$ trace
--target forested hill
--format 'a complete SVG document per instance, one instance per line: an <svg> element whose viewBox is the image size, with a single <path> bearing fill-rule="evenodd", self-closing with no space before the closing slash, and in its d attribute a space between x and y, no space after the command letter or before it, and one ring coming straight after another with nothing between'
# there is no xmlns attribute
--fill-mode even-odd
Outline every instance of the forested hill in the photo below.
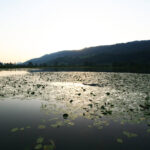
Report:
<svg viewBox="0 0 150 150"><path fill-rule="evenodd" d="M41 65L52 66L95 66L121 64L121 65L132 64L138 64L145 65L143 64L149 65L150 63L150 40L146 40L148 41L137 41L112 45L108 45L100 46L85 48L81 50L63 51L45 55L39 58L32 59L24 63L25 64Z"/></svg>

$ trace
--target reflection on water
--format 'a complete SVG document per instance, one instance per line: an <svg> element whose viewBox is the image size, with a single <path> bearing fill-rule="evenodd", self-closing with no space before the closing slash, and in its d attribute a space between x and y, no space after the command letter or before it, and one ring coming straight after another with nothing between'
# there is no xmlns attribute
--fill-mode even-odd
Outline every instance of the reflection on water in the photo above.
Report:
<svg viewBox="0 0 150 150"><path fill-rule="evenodd" d="M101 118L93 115L82 115L77 112L74 114L74 110L67 112L69 109L64 109L68 114L64 114L62 110L59 111L55 105L49 107L50 103L46 101L34 100L12 100L8 100L0 101L0 116L1 120L0 129L1 135L0 139L2 148L7 150L12 149L26 149L30 150L35 149L40 149L46 147L51 147L48 149L90 149L116 149L140 149L149 148L149 141L150 137L149 128L146 121L142 119L137 123L133 122L125 122L125 120L116 120L110 116L106 116Z"/></svg>
<svg viewBox="0 0 150 150"><path fill-rule="evenodd" d="M23 71L18 70L20 71L16 70L12 70L10 71L0 71L0 76L5 76L18 75L23 75L28 73L29 72L22 70Z"/></svg>
<svg viewBox="0 0 150 150"><path fill-rule="evenodd" d="M43 149L47 150L56 149L67 149L71 150L78 149L84 150L111 149L126 150L135 149L137 150L149 148L150 132L150 98L149 93L150 85L149 78L150 80L150 75L140 74L99 73L84 72L39 72L35 73L31 73L20 76L10 76L0 77L0 103L0 112L1 124L0 124L2 136L0 140L5 142L2 145L6 150L11 148L16 149ZM10 142L10 145L5 144Z"/></svg>

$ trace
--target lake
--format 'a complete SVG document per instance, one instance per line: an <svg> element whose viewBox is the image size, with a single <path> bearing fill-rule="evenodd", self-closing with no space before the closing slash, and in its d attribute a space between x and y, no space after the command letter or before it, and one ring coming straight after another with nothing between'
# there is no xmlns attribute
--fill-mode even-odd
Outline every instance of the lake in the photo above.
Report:
<svg viewBox="0 0 150 150"><path fill-rule="evenodd" d="M62 71L62 72L34 70L10 70L8 71L0 71L0 134L0 149L11 150L62 150L108 150L112 149L119 150L147 150L150 146L149 142L150 140L150 74L123 73L91 72L75 72L69 72Z"/></svg>

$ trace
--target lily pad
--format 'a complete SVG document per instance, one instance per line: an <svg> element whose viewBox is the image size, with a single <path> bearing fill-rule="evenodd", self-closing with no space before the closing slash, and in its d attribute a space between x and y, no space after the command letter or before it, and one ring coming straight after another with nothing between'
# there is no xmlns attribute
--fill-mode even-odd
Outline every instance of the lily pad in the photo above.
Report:
<svg viewBox="0 0 150 150"><path fill-rule="evenodd" d="M43 137L39 137L36 142L37 143L41 144L44 140L44 138Z"/></svg>
<svg viewBox="0 0 150 150"><path fill-rule="evenodd" d="M57 116L56 118L48 119L48 121L58 120Z"/></svg>
<svg viewBox="0 0 150 150"><path fill-rule="evenodd" d="M45 129L47 127L44 125L39 125L38 128L41 129Z"/></svg>
<svg viewBox="0 0 150 150"><path fill-rule="evenodd" d="M19 131L24 131L24 127L23 127L19 129L21 130Z"/></svg>
<svg viewBox="0 0 150 150"><path fill-rule="evenodd" d="M88 128L92 128L92 125L88 125Z"/></svg>
<svg viewBox="0 0 150 150"><path fill-rule="evenodd" d="M127 131L123 131L123 134L127 136L129 138L136 137L139 136L135 133L131 133Z"/></svg>
<svg viewBox="0 0 150 150"><path fill-rule="evenodd" d="M18 128L15 128L11 129L11 132L15 132L19 130Z"/></svg>
<svg viewBox="0 0 150 150"><path fill-rule="evenodd" d="M38 144L34 147L34 149L38 150L42 148L42 144Z"/></svg>
<svg viewBox="0 0 150 150"><path fill-rule="evenodd" d="M57 128L64 125L65 124L61 121L57 121L56 123L50 125L51 127L56 128Z"/></svg>
<svg viewBox="0 0 150 150"><path fill-rule="evenodd" d="M63 118L66 119L67 119L69 115L67 114L63 114Z"/></svg>
<svg viewBox="0 0 150 150"><path fill-rule="evenodd" d="M69 121L67 124L71 126L74 126L74 122Z"/></svg>
<svg viewBox="0 0 150 150"><path fill-rule="evenodd" d="M56 148L55 144L53 140L50 140L50 144L48 145L44 145L44 150L54 150Z"/></svg>
<svg viewBox="0 0 150 150"><path fill-rule="evenodd" d="M123 142L124 141L120 138L117 138L117 142L122 144Z"/></svg>
<svg viewBox="0 0 150 150"><path fill-rule="evenodd" d="M54 150L54 147L51 145L44 145L44 150Z"/></svg>

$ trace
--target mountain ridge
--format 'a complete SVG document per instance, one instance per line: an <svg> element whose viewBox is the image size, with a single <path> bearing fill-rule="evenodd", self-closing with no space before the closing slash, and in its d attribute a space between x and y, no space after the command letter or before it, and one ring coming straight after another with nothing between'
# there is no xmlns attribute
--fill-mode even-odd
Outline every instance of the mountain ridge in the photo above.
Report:
<svg viewBox="0 0 150 150"><path fill-rule="evenodd" d="M32 63L34 65L40 65L44 64L48 66L97 66L107 64L121 63L122 64L129 63L146 64L150 64L150 40L145 40L141 41L135 41L124 43L120 43L108 45L94 46L86 48L79 50L65 50L48 54L41 56L42 57L32 59L25 62L24 64Z"/></svg>

